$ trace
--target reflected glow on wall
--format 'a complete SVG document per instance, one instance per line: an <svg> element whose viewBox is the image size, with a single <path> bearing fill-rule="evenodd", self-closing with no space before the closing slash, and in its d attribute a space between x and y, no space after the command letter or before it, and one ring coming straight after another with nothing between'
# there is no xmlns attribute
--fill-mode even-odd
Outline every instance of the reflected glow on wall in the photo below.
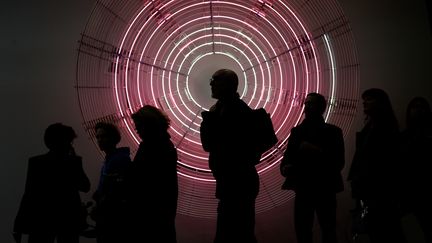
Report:
<svg viewBox="0 0 432 243"><path fill-rule="evenodd" d="M77 66L77 90L84 126L95 142L93 127L99 120L114 122L122 129L123 143L136 152L139 142L130 115L146 104L154 105L164 110L171 119L170 133L178 151L179 195L179 213L196 217L209 218L215 217L217 202L214 197L215 184L207 163L208 154L201 147L199 132L202 111L208 110L215 101L211 99L209 81L212 73L221 68L232 68L239 76L239 94L252 108L264 107L270 114L279 139L278 144L264 154L257 166L260 175L261 185L256 207L257 213L264 212L285 203L293 197L292 193L280 189L283 179L279 173L279 165L291 128L301 121L303 109L302 105L305 95L310 92L320 92L329 100L325 120L341 127L347 135L357 110L358 96L359 68L355 45L349 23L336 0L310 1L255 0L209 1L196 0L148 1L103 0L96 3L79 42Z"/></svg>

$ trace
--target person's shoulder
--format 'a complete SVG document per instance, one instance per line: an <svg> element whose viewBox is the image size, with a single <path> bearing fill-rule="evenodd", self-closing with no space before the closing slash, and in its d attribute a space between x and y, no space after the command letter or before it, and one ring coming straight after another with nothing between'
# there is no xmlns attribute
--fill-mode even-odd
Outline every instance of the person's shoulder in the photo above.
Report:
<svg viewBox="0 0 432 243"><path fill-rule="evenodd" d="M333 124L327 123L325 123L325 128L332 131L338 132L342 132L342 129L338 126Z"/></svg>
<svg viewBox="0 0 432 243"><path fill-rule="evenodd" d="M73 155L71 156L73 160L80 161L82 161L82 156L77 155Z"/></svg>
<svg viewBox="0 0 432 243"><path fill-rule="evenodd" d="M130 157L130 148L128 147L120 147L116 149L116 151L115 155L119 157Z"/></svg>
<svg viewBox="0 0 432 243"><path fill-rule="evenodd" d="M42 154L36 155L29 157L28 162L28 167L30 170L34 170L37 168L44 168L49 167L52 163L53 160L49 154L50 153L45 153L47 154Z"/></svg>
<svg viewBox="0 0 432 243"><path fill-rule="evenodd" d="M298 134L303 132L301 131L304 131L306 129L304 125L300 123L301 124L298 124L294 126L290 129L290 133L293 134Z"/></svg>
<svg viewBox="0 0 432 243"><path fill-rule="evenodd" d="M36 155L29 157L29 163L35 163L35 161L44 161L49 159L49 156L47 152L46 154L42 154Z"/></svg>
<svg viewBox="0 0 432 243"><path fill-rule="evenodd" d="M259 109L263 109L265 108L261 108L255 109L251 108L244 100L240 99L239 98L237 103L241 109L245 109L244 110L249 112L254 111L261 110Z"/></svg>
<svg viewBox="0 0 432 243"><path fill-rule="evenodd" d="M219 109L220 105L221 105L219 101L217 102L210 107L208 111L203 111L203 113L207 112L208 113L214 113Z"/></svg>
<svg viewBox="0 0 432 243"><path fill-rule="evenodd" d="M327 123L325 123L324 127L329 133L334 134L343 134L342 128L341 128L338 126L333 124Z"/></svg>
<svg viewBox="0 0 432 243"><path fill-rule="evenodd" d="M296 131L303 129L304 129L304 125L302 124L298 124L296 125L291 128L291 132Z"/></svg>

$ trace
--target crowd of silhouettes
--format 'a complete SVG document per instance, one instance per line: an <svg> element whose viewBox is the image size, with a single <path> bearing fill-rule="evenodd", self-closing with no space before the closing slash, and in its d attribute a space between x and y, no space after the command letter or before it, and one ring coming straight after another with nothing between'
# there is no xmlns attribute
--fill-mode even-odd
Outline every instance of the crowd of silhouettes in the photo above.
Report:
<svg viewBox="0 0 432 243"><path fill-rule="evenodd" d="M432 223L428 220L431 214L430 204L431 200L427 195L429 179L428 173L430 158L430 150L432 143L432 117L429 103L424 97L415 97L409 102L406 112L406 128L401 131L388 95L383 89L372 88L362 92L363 110L366 117L363 129L357 133L356 142L356 149L348 176L351 187L352 196L359 206L367 207L367 233L371 242L407 242L401 219L405 214L414 214L424 234L425 242L431 242Z"/></svg>
<svg viewBox="0 0 432 243"><path fill-rule="evenodd" d="M408 105L406 112L406 127L401 132L388 95L383 89L371 88L362 93L365 122L363 128L356 134L355 151L347 178L353 200L358 207L367 208L367 233L371 243L394 242L406 242L400 217L412 213L418 221L427 243L432 243L431 200L427 193L430 180L429 173L432 143L432 112L428 101L422 97L414 97ZM129 147L118 147L122 135L114 123L100 122L95 125L94 132L98 146L105 156L100 169L99 182L92 197L96 203L89 215L95 222L96 239L97 243L143 242L145 238L171 243L177 242L175 222L178 202L177 151L169 135L170 119L164 111L154 106L145 105L130 116L141 141L132 160ZM219 69L210 78L211 96L218 101L208 110L201 113L200 135L203 149L209 153L208 164L216 182L215 196L218 200L216 226L214 243L255 243L255 204L260 188L259 176L255 167L259 162L264 151L258 148L257 125L258 121L253 109L241 99L237 91L239 81L236 73L228 69ZM327 101L322 94L311 92L304 98L304 119L292 128L280 165L281 176L285 177L282 190L294 190L294 227L298 243L313 243L313 226L316 214L321 231L321 242L326 243L337 243L337 193L344 191L342 171L345 165L345 147L342 129L325 121L324 114L327 108ZM16 242L20 243L22 234L28 234L28 243L78 243L80 235L87 227L86 210L83 217L83 205L79 192L89 193L90 182L83 168L82 158L75 153L72 143L77 136L72 128L61 123L54 123L45 130L44 140L49 152L29 158L25 188L14 224L13 236Z"/></svg>

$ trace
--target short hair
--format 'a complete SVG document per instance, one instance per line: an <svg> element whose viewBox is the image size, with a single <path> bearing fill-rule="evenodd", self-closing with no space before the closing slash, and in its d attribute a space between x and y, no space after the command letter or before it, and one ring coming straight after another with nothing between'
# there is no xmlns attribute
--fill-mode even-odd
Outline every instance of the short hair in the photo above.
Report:
<svg viewBox="0 0 432 243"><path fill-rule="evenodd" d="M148 127L152 129L157 129L166 130L168 129L170 124L170 120L168 116L160 109L154 106L150 105L145 105L136 112L131 115L132 119L136 122L141 123Z"/></svg>
<svg viewBox="0 0 432 243"><path fill-rule="evenodd" d="M95 126L95 131L96 133L98 129L103 129L112 140L112 141L114 144L118 144L121 140L121 136L119 131L117 127L114 124L106 122L98 122Z"/></svg>
<svg viewBox="0 0 432 243"><path fill-rule="evenodd" d="M237 74L232 70L228 69L220 69L216 71L212 76L213 79L220 79L226 81L226 82L233 92L237 92L238 84L239 83Z"/></svg>
<svg viewBox="0 0 432 243"><path fill-rule="evenodd" d="M322 114L325 112L327 106L327 102L324 96L321 94L314 92L307 94L306 98L307 97L315 97L317 100L317 104L321 115Z"/></svg>
<svg viewBox="0 0 432 243"><path fill-rule="evenodd" d="M53 150L54 150L61 147L59 146L63 146L66 144L71 144L73 140L77 137L75 132L72 127L64 125L61 123L53 123L46 128L44 135L44 142L48 149Z"/></svg>

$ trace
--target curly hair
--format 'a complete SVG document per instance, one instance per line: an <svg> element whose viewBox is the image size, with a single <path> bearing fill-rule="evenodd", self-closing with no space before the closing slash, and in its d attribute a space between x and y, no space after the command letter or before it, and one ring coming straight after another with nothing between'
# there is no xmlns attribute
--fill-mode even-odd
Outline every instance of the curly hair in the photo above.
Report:
<svg viewBox="0 0 432 243"><path fill-rule="evenodd" d="M64 125L61 123L56 123L49 125L46 129L44 135L44 142L47 147L51 150L55 150L64 146L70 145L75 138L77 137L75 132L72 127Z"/></svg>
<svg viewBox="0 0 432 243"><path fill-rule="evenodd" d="M135 123L143 124L145 126L151 129L164 130L166 131L169 128L170 124L170 120L166 113L164 112L160 109L154 106L150 105L145 105L136 112L132 114L132 118Z"/></svg>

